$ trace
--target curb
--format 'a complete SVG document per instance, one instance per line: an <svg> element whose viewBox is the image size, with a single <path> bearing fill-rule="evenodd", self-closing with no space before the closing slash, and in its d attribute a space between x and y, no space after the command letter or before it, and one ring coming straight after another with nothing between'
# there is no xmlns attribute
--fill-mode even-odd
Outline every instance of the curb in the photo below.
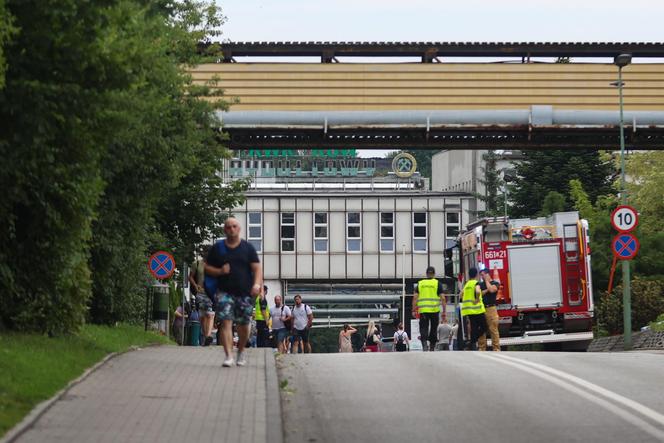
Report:
<svg viewBox="0 0 664 443"><path fill-rule="evenodd" d="M270 435L270 439L271 443L283 443L283 436L284 432L282 419L281 406L281 399L278 382L275 354L270 349L264 353L265 359L266 387L266 411L267 415L266 420L267 429L270 430L280 429L280 431Z"/></svg>
<svg viewBox="0 0 664 443"><path fill-rule="evenodd" d="M49 399L43 401L36 406L17 424L12 428L0 439L0 443L13 443L34 425L51 407L71 390L75 386L83 381L93 373L109 361L114 358L125 353L148 347L155 345L147 345L142 347L131 347L125 351L112 353L108 355L91 367L85 370L84 373L74 380L68 383L66 387L59 391Z"/></svg>

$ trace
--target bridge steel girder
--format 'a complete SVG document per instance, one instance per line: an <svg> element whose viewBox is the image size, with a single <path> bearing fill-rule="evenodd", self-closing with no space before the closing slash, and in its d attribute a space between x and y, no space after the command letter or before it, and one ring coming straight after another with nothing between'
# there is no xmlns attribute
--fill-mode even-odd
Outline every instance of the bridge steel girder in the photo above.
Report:
<svg viewBox="0 0 664 443"><path fill-rule="evenodd" d="M220 54L224 62L233 62L235 57L319 57L322 63L329 63L337 57L418 57L425 63L430 63L438 57L519 57L526 59L533 57L613 57L622 53L629 53L636 57L664 57L664 44L659 42L473 42L313 42L228 42L220 44L204 44L198 49L208 55Z"/></svg>
<svg viewBox="0 0 664 443"><path fill-rule="evenodd" d="M616 149L620 146L618 126L614 126L571 128L567 127L524 125L526 126L472 127L437 128L428 130L419 128L329 129L326 133L320 130L295 128L289 129L261 129L257 128L223 129L229 136L229 148L234 150L253 149L309 149L313 148L358 149L398 149L402 148L439 150L444 149L484 149L488 147L510 149ZM627 125L626 130L626 142L628 149L664 149L664 127L630 129Z"/></svg>

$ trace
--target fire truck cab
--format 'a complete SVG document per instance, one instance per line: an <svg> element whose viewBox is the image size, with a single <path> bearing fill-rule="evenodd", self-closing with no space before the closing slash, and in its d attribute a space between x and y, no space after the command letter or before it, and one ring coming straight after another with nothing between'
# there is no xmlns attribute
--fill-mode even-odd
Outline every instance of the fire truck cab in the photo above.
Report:
<svg viewBox="0 0 664 443"><path fill-rule="evenodd" d="M460 235L459 242L461 257L461 280L467 280L469 268L488 269L493 279L500 282L497 304L501 346L541 343L567 343L562 349L584 349L592 338L593 301L592 296L591 261L587 220L580 219L577 212L559 212L547 217L527 219L512 219L500 218L484 219L469 225L467 230Z"/></svg>

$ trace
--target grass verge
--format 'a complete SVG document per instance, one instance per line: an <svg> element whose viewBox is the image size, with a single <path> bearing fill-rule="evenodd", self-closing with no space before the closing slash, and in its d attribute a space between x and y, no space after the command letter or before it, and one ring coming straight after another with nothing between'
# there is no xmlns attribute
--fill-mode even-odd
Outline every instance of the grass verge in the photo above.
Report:
<svg viewBox="0 0 664 443"><path fill-rule="evenodd" d="M121 325L114 327L85 325L79 333L75 335L53 338L35 334L4 333L0 337L0 411L0 437L23 418L38 403L51 397L90 367L110 353L124 351L133 346L141 346L158 343L168 343L168 339L135 326Z"/></svg>

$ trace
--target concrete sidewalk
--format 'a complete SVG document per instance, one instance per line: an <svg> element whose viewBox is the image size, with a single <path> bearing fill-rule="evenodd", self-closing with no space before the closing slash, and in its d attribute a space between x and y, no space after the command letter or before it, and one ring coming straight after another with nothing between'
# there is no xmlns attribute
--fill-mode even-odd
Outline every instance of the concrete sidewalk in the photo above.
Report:
<svg viewBox="0 0 664 443"><path fill-rule="evenodd" d="M132 351L113 358L69 390L15 441L24 442L49 442L54 441L85 442L262 442L281 443L283 438L279 392L274 356L271 349L250 349L248 356L248 366L242 367L222 368L223 350L218 347L188 347L162 346Z"/></svg>

